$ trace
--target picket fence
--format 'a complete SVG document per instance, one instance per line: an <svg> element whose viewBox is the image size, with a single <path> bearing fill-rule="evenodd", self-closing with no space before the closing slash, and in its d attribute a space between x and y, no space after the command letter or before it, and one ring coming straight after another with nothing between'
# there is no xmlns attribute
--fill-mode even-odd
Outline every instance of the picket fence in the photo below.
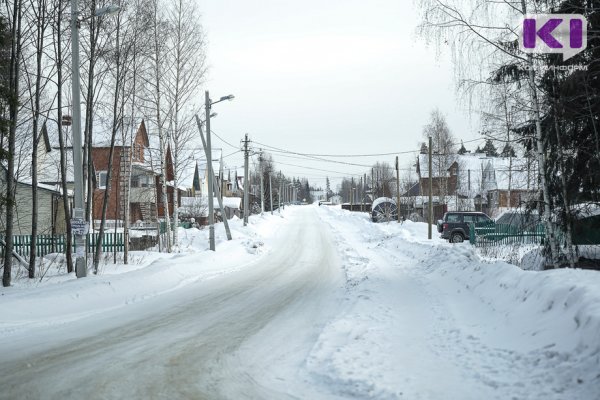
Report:
<svg viewBox="0 0 600 400"><path fill-rule="evenodd" d="M65 253L65 249L66 235L36 235L36 256L41 257L53 253ZM102 248L102 252L119 251L124 251L124 246L123 233L104 233ZM28 259L30 254L31 242L31 235L15 235L13 238L13 248L15 252L24 258ZM88 253L95 253L96 242L100 233L94 233L92 234L87 234L86 245ZM0 256L4 257L4 247L0 245ZM4 236L0 235L0 240L4 241ZM73 245L73 253L75 250L74 243Z"/></svg>

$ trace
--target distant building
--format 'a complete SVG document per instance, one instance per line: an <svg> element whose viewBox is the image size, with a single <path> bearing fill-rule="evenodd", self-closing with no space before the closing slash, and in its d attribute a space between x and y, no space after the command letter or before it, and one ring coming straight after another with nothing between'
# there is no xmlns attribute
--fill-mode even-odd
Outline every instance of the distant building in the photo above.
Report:
<svg viewBox="0 0 600 400"><path fill-rule="evenodd" d="M489 157L482 153L467 153L463 154L443 155L434 154L432 158L432 194L435 198L434 205L446 205L448 210L480 210L492 215L503 208L517 207L530 200L538 191L536 164L531 159L515 157ZM428 154L419 154L417 158L416 169L419 181L404 195L421 199L421 205L428 200L429 192L429 181Z"/></svg>
<svg viewBox="0 0 600 400"><path fill-rule="evenodd" d="M65 217L62 197L62 193L52 186L39 183L37 186L38 212L37 230L39 234L60 234L65 233L66 229ZM13 206L14 210L14 216L13 235L30 235L32 231L32 184L30 179L19 179L14 181L16 185L16 198ZM0 190L6 192L6 183L9 179L8 174L8 170L2 165L0 168ZM0 207L0 233L5 232L6 211L6 207Z"/></svg>

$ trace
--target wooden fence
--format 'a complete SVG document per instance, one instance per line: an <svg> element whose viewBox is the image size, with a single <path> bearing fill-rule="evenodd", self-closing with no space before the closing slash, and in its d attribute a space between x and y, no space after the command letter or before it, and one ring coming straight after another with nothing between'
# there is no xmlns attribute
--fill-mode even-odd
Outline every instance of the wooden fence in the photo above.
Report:
<svg viewBox="0 0 600 400"><path fill-rule="evenodd" d="M65 253L65 249L66 235L37 235L36 240L36 256L41 257L53 253ZM123 233L104 233L102 248L102 252L117 251L124 251L124 246ZM17 235L13 237L13 248L15 252L24 258L28 258L30 253L31 241L31 235ZM86 245L88 253L94 253L97 239L99 235L97 232L93 234L87 234ZM0 256L4 256L4 247L0 245ZM1 234L0 239L5 239ZM73 253L75 250L74 243L73 245Z"/></svg>

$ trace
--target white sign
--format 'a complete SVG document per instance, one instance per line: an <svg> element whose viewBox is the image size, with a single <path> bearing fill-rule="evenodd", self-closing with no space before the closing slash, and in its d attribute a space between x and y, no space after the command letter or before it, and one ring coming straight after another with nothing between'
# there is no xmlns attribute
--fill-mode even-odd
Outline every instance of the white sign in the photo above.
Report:
<svg viewBox="0 0 600 400"><path fill-rule="evenodd" d="M83 219L78 218L75 218L71 219L71 225L72 233L76 235L83 235L87 234L88 230L88 226L87 222Z"/></svg>

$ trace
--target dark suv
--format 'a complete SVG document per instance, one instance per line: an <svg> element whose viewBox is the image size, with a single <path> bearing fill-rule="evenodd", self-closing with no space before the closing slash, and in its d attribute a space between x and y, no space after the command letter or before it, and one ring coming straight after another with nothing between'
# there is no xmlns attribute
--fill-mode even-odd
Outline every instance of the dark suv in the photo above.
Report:
<svg viewBox="0 0 600 400"><path fill-rule="evenodd" d="M473 223L488 223L493 224L493 220L484 213L480 212L457 211L455 212L449 212L445 213L443 219L438 221L437 226L438 230L441 234L441 238L446 239L453 243L460 243L469 237L469 225Z"/></svg>

